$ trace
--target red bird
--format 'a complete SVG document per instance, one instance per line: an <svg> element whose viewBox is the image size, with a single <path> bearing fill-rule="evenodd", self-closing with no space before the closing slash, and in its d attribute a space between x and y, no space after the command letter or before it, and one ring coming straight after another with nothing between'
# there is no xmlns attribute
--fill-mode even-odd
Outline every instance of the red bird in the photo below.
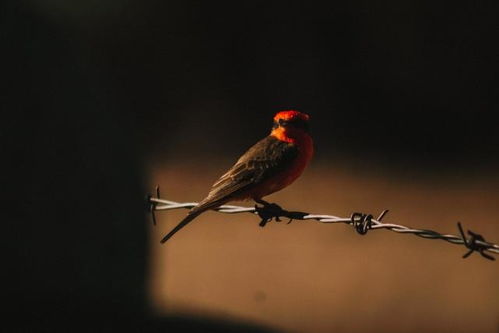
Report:
<svg viewBox="0 0 499 333"><path fill-rule="evenodd" d="M206 198L193 208L181 222L161 240L161 244L165 242L186 225L199 215L207 210L216 208L230 201L251 199L265 206L270 204L261 198L280 190L289 185L300 176L313 155L313 140L309 134L308 125L309 118L307 114L292 110L278 112L274 117L274 123L270 135L259 141L240 157L234 166L230 169L215 182Z"/></svg>

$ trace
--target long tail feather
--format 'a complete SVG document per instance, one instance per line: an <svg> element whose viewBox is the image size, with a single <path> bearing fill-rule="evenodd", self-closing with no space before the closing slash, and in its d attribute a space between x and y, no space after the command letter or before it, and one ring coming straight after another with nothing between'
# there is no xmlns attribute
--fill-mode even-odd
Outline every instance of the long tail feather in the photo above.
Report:
<svg viewBox="0 0 499 333"><path fill-rule="evenodd" d="M169 240L172 236L188 224L198 216L207 210L220 206L225 200L212 201L205 199L198 206L194 207L182 221L165 236L163 238L160 242L162 244Z"/></svg>
<svg viewBox="0 0 499 333"><path fill-rule="evenodd" d="M159 242L164 243L170 239L177 232L188 224L198 216L206 210L200 210L198 211L194 211L190 213L174 228L165 236L164 235L163 239Z"/></svg>

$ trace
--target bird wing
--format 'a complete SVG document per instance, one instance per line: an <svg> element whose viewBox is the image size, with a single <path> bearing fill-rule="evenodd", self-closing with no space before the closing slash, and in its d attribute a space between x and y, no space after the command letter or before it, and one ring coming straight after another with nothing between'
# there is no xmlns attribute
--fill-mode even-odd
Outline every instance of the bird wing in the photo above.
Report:
<svg viewBox="0 0 499 333"><path fill-rule="evenodd" d="M268 136L258 142L242 155L235 165L217 180L213 185L207 197L199 204L199 208L213 205L215 203L225 201L245 191L278 173L286 169L298 155L298 148L293 144L279 140L272 136Z"/></svg>

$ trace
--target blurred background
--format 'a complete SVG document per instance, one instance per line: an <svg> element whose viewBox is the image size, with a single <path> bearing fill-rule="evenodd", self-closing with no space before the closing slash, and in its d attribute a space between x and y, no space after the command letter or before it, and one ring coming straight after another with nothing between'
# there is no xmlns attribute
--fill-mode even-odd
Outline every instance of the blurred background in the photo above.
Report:
<svg viewBox="0 0 499 333"><path fill-rule="evenodd" d="M429 1L348 1L332 3L259 1L228 3L192 1L84 0L6 0L0 6L3 81L1 135L3 162L4 271L8 281L3 295L12 318L22 315L18 331L67 331L68 325L74 330L95 331L98 322L126 331L162 330L322 332L497 332L499 328L499 266L474 255L462 261L463 247L379 230L362 237L346 226L299 222L288 225L272 223L262 230L254 216L230 216L207 212L163 247L158 240L187 213L179 211L158 214L158 226L153 228L144 209L144 197L159 183L164 198L180 201L200 201L213 182L250 146L268 133L274 112L292 107L310 114L317 156L302 177L290 187L268 198L288 209L345 216L355 211L375 214L384 209L391 209L386 221L457 234L456 221L494 242L499 241L499 227L495 216L499 195L499 137L494 114L499 107L497 5L491 2L442 4Z"/></svg>

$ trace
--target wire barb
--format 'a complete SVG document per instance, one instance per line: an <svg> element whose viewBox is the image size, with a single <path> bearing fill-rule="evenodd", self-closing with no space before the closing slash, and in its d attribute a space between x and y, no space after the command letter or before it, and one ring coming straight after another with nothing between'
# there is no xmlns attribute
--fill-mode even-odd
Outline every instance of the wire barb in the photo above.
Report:
<svg viewBox="0 0 499 333"><path fill-rule="evenodd" d="M372 227L372 221L373 215L369 214L369 215L361 213L356 212L351 215L351 223L355 230L361 235L365 235Z"/></svg>
<svg viewBox="0 0 499 333"><path fill-rule="evenodd" d="M480 235L469 230L467 232L470 238L466 238L464 231L459 221L458 226L461 237L448 234L441 234L435 231L423 229L417 229L393 223L385 223L381 222L388 212L388 210L384 210L376 220L371 214L365 214L357 212L346 218L329 215L310 214L298 211L286 211L276 204L264 204L263 206L245 207L230 205L223 205L213 210L218 212L227 214L248 213L257 214L261 218L260 225L262 227L273 220L279 223L281 217L285 217L290 219L289 223L293 220L313 220L323 223L340 223L347 224L353 227L358 234L365 235L369 230L386 229L398 233L402 233L413 234L419 237L429 239L440 239L453 244L462 245L466 247L468 251L462 258L467 258L474 252L478 252L483 257L490 260L496 260L491 254L499 254L499 245L488 242ZM159 186L156 190L156 199L150 195L147 198L147 203L153 219L153 224L156 225L155 211L177 209L184 208L189 209L197 205L197 202L183 203L168 200L160 199Z"/></svg>
<svg viewBox="0 0 499 333"><path fill-rule="evenodd" d="M152 199L152 195L148 194L147 199L148 209L151 214L153 225L157 225L157 220L155 215L156 207L158 203L157 201L151 200ZM159 186L160 185L156 186L156 199L160 199L160 190Z"/></svg>
<svg viewBox="0 0 499 333"><path fill-rule="evenodd" d="M483 251L488 249L486 245L484 245L485 241L484 237L469 230L466 232L471 236L469 240L467 240L461 224L459 221L457 224L465 246L470 250L462 256L467 259L473 252L478 252L483 257L490 260L495 260L495 258L488 254Z"/></svg>

